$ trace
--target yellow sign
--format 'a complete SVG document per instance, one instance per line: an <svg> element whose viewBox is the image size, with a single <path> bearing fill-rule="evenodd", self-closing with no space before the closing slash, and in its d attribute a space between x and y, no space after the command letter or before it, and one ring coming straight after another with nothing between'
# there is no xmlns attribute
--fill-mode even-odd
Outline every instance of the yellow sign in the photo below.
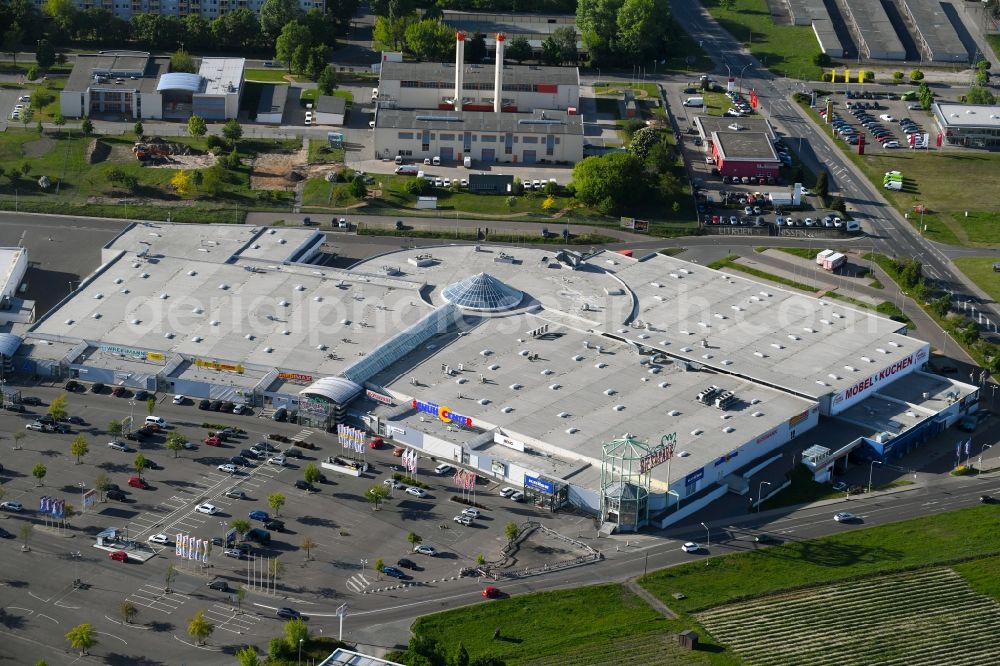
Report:
<svg viewBox="0 0 1000 666"><path fill-rule="evenodd" d="M146 356L147 360L158 362L165 362L165 355L161 353L155 352L147 352Z"/></svg>
<svg viewBox="0 0 1000 666"><path fill-rule="evenodd" d="M235 372L239 374L243 374L245 370L244 366L237 364L227 364L212 360L195 359L193 362L196 366L220 371Z"/></svg>

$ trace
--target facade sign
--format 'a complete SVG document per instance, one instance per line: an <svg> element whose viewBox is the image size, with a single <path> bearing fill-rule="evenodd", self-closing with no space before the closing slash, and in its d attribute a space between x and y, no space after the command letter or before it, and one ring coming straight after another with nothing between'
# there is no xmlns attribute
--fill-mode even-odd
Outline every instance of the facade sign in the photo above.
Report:
<svg viewBox="0 0 1000 666"><path fill-rule="evenodd" d="M644 473L668 460L672 458L676 442L676 431L664 437L662 442L648 454L644 456L640 459L640 473Z"/></svg>
<svg viewBox="0 0 1000 666"><path fill-rule="evenodd" d="M917 369L919 365L927 360L928 347L924 346L876 373L869 376L859 381L838 394L833 398L831 411L834 415L844 410L868 396L886 381L892 381Z"/></svg>
<svg viewBox="0 0 1000 666"><path fill-rule="evenodd" d="M739 455L739 451L737 449L719 457L714 463L714 466L717 467L728 462Z"/></svg>
<svg viewBox="0 0 1000 666"><path fill-rule="evenodd" d="M307 384L311 384L314 380L313 376L304 374L283 372L279 372L278 377L285 380Z"/></svg>
<svg viewBox="0 0 1000 666"><path fill-rule="evenodd" d="M128 347L106 344L99 345L99 352L123 356L130 356L134 358L145 359L148 354L144 351Z"/></svg>
<svg viewBox="0 0 1000 666"><path fill-rule="evenodd" d="M240 374L243 374L245 370L244 366L237 364L232 364L222 363L218 361L199 359L194 359L192 363L196 366L220 371L233 372Z"/></svg>
<svg viewBox="0 0 1000 666"><path fill-rule="evenodd" d="M397 426L389 425L386 430L387 434L390 438L395 438L404 436L406 434L406 430Z"/></svg>
<svg viewBox="0 0 1000 666"><path fill-rule="evenodd" d="M522 452L525 450L525 446L524 442L514 439L504 435L499 432L494 432L494 442L499 444Z"/></svg>
<svg viewBox="0 0 1000 666"><path fill-rule="evenodd" d="M524 485L526 488L530 488L544 492L553 495L554 489L552 482L529 475L524 475Z"/></svg>
<svg viewBox="0 0 1000 666"><path fill-rule="evenodd" d="M412 408L420 412L428 413L435 416L445 423L454 423L466 427L472 427L472 418L452 412L447 406L441 405L431 402L427 402L413 399L411 403Z"/></svg>
<svg viewBox="0 0 1000 666"><path fill-rule="evenodd" d="M777 426L769 431L759 436L755 441L756 444L761 444L767 441L777 435L778 431Z"/></svg>
<svg viewBox="0 0 1000 666"><path fill-rule="evenodd" d="M374 400L387 405L392 404L393 401L391 397L377 392L367 388L366 393L367 397Z"/></svg>
<svg viewBox="0 0 1000 666"><path fill-rule="evenodd" d="M158 352L148 352L146 355L146 359L150 361L158 362L163 363L166 359L165 354Z"/></svg>
<svg viewBox="0 0 1000 666"><path fill-rule="evenodd" d="M685 476L685 485L688 486L692 485L696 483L704 478L704 467L703 467Z"/></svg>
<svg viewBox="0 0 1000 666"><path fill-rule="evenodd" d="M808 409L801 413L794 416L790 419L788 423L790 428L794 428L801 423L807 420L810 413Z"/></svg>
<svg viewBox="0 0 1000 666"><path fill-rule="evenodd" d="M491 463L491 470L492 474L498 477L505 478L506 476L506 465L503 461L493 460Z"/></svg>

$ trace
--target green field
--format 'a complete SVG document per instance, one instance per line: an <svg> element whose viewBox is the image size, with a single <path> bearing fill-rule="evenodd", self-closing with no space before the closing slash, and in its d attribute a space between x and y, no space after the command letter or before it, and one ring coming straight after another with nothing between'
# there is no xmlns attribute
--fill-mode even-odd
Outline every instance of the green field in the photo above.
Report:
<svg viewBox="0 0 1000 666"><path fill-rule="evenodd" d="M850 529L826 538L787 542L762 549L748 542L744 551L717 558L706 558L655 572L640 579L640 583L681 616L675 620L665 620L623 586L607 584L559 591L520 595L489 602L470 601L470 606L421 618L412 626L416 641L437 640L443 653L451 656L463 644L472 659L496 656L511 666L618 666L622 664L714 664L719 666L741 663L739 658L707 632L693 613L713 608L715 616L724 614L723 605L749 600L777 608L784 600L762 596L811 587L816 592L790 596L809 604L821 586L848 583L851 594L882 584L890 573L926 570L935 565L949 564L975 592L1000 600L1000 532L995 527L1000 516L1000 506L983 505L867 529ZM676 651L676 632L691 628L699 633L701 649L692 653ZM501 628L501 640L493 640L493 630ZM817 630L832 619L818 618ZM900 579L917 578L923 574L904 574ZM673 593L682 592L687 598L675 599Z"/></svg>
<svg viewBox="0 0 1000 666"><path fill-rule="evenodd" d="M245 73L245 80L249 82L256 82L286 84L290 82L286 76L293 80L297 80L295 76L290 74L283 68L267 68L265 69L247 69Z"/></svg>
<svg viewBox="0 0 1000 666"><path fill-rule="evenodd" d="M998 262L997 257L960 257L953 260L960 270L971 279L996 302L1000 302L1000 274L993 270L993 264Z"/></svg>
<svg viewBox="0 0 1000 666"><path fill-rule="evenodd" d="M27 173L13 183L8 175L0 187L0 208L8 210L134 218L167 219L168 215L175 221L239 222L247 211L253 209L270 210L289 197L288 193L259 193L250 191L248 157L255 152L286 146L282 142L264 141L244 141L240 147L245 162L239 168L225 171L218 194L212 198L195 188L187 198L179 197L169 184L178 169L143 167L131 154L134 136L103 136L100 140L109 150L107 157L93 165L86 160L86 149L95 138L82 136L78 131L47 132L40 137L36 131L11 128L0 136L0 165L9 173L15 167ZM110 182L108 176L114 168L134 177L138 184L132 193ZM204 148L204 140L187 137L172 137L169 141ZM47 191L38 186L38 180L44 174L54 185Z"/></svg>
<svg viewBox="0 0 1000 666"><path fill-rule="evenodd" d="M820 50L811 26L776 26L772 21L766 0L733 0L731 9L724 9L719 0L703 0L702 5L739 43L748 44L753 55L772 71L786 77L809 80L819 80L823 70L812 62Z"/></svg>

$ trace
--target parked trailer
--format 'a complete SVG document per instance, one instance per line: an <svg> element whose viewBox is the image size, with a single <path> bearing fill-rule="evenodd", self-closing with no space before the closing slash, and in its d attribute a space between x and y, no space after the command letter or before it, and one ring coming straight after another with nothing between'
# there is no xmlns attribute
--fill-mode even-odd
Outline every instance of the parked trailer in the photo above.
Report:
<svg viewBox="0 0 1000 666"><path fill-rule="evenodd" d="M817 254L815 260L818 265L823 265L825 259L836 252L829 249L825 249Z"/></svg>
<svg viewBox="0 0 1000 666"><path fill-rule="evenodd" d="M846 256L841 253L834 253L823 259L822 268L828 271L833 271L842 266L846 263Z"/></svg>

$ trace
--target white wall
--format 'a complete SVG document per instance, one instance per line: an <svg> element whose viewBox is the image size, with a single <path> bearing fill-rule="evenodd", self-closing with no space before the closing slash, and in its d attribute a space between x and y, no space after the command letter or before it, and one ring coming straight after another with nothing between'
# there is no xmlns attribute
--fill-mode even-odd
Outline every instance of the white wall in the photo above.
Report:
<svg viewBox="0 0 1000 666"><path fill-rule="evenodd" d="M583 159L583 135L556 135L560 142L554 145L553 155L546 155L546 135L542 134L526 135L517 133L518 142L513 144L511 156L504 154L503 133L477 131L472 133L477 139L471 143L471 149L468 154L475 160L483 160L483 149L493 149L495 156L494 163L524 163L524 150L535 150L536 160L559 161L575 163ZM393 157L402 150L409 150L413 153L405 159L420 161L425 158L441 155L443 146L453 148L454 161L459 161L465 154L462 132L444 132L456 135L454 140L442 141L438 138L442 132L436 130L431 133L434 138L430 139L428 151L423 151L420 136L420 130L411 130L395 128L377 127L374 133L374 157L379 158L386 156ZM537 137L539 144L525 144L521 139L526 136ZM494 142L483 142L478 139L483 135L494 135L498 140ZM413 132L414 139L399 139L399 132Z"/></svg>
<svg viewBox="0 0 1000 666"><path fill-rule="evenodd" d="M83 111L88 104L87 99L87 93L79 91L62 91L60 94L60 112L64 117L71 118L80 118L85 115Z"/></svg>
<svg viewBox="0 0 1000 666"><path fill-rule="evenodd" d="M142 112L142 119L162 119L162 94L155 92L140 93Z"/></svg>

